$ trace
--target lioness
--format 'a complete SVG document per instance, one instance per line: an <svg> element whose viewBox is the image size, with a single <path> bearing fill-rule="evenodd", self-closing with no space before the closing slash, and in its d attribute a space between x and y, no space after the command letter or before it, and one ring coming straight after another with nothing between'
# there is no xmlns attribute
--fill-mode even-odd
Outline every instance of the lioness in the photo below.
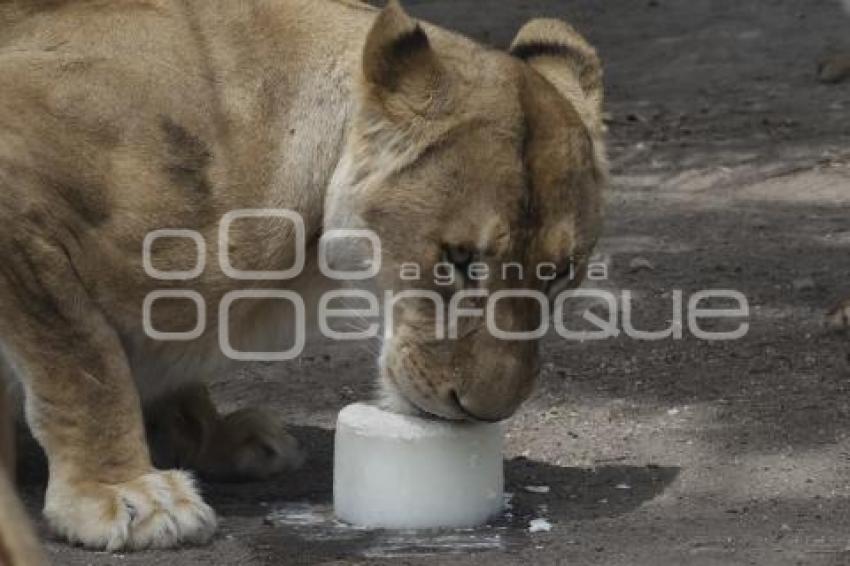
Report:
<svg viewBox="0 0 850 566"><path fill-rule="evenodd" d="M26 421L49 458L49 477L44 512L50 526L69 541L111 550L169 546L209 540L217 522L184 467L219 477L265 477L299 463L296 443L263 413L249 409L222 417L212 405L202 379L227 367L217 320L204 320L194 299L150 301L152 292L165 289L198 291L207 310L215 312L230 291L284 289L304 297L310 311L321 290L335 286L317 270L315 250L324 231L369 228L381 238L381 263L373 284L383 291L432 290L443 296L474 287L489 292L520 289L552 294L577 283L600 230L601 194L607 178L601 123L601 69L595 52L567 23L536 19L521 29L509 54L488 49L434 26L417 24L393 1L382 11L344 0L55 0L0 2L0 341L6 374L24 384ZM399 300L380 355L380 378L388 405L400 411L419 411L450 419L499 420L510 416L531 390L537 369L537 341L495 339L478 317L464 318L457 339L434 339L433 324L440 312L432 300ZM291 303L242 300L231 305L227 333L234 350L253 351L279 342L291 326ZM500 330L519 332L536 328L543 314L525 299L501 299L494 311ZM402 264L415 261L425 272L442 260L460 274L453 289L401 277ZM346 266L369 247L354 237L349 244L329 246L329 265ZM524 265L508 277L470 278L470 263ZM191 341L158 340L144 323L159 329L203 328ZM287 210L288 218L267 217L221 222L227 214L245 209ZM298 277L265 279L260 272L289 271L298 261L298 243L307 247L306 264ZM192 234L150 239L160 229L192 230ZM553 277L536 277L535 265L554 264ZM147 439L162 461L176 469L156 469ZM162 273L178 274L181 280L163 280Z"/></svg>

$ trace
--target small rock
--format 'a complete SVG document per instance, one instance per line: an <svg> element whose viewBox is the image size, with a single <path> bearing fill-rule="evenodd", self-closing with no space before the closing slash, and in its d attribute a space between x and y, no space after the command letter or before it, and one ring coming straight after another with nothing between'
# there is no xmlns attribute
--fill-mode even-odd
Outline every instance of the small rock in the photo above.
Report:
<svg viewBox="0 0 850 566"><path fill-rule="evenodd" d="M837 331L850 329L850 299L847 299L839 304L828 312L826 322L829 329Z"/></svg>
<svg viewBox="0 0 850 566"><path fill-rule="evenodd" d="M806 291L814 289L816 285L814 279L811 277L804 277L796 279L791 283L795 291Z"/></svg>
<svg viewBox="0 0 850 566"><path fill-rule="evenodd" d="M550 492L550 487L546 485L528 485L523 488L528 492L538 494L545 494Z"/></svg>
<svg viewBox="0 0 850 566"><path fill-rule="evenodd" d="M635 257L630 261L629 266L631 272L648 271L654 270L654 266L648 259L641 257Z"/></svg>
<svg viewBox="0 0 850 566"><path fill-rule="evenodd" d="M843 55L834 55L819 62L817 70L817 77L820 82L828 84L836 84L850 78L850 57Z"/></svg>
<svg viewBox="0 0 850 566"><path fill-rule="evenodd" d="M538 518L530 521L528 528L528 532L532 533L543 532L547 532L551 531L552 527L551 523L547 520L543 518Z"/></svg>

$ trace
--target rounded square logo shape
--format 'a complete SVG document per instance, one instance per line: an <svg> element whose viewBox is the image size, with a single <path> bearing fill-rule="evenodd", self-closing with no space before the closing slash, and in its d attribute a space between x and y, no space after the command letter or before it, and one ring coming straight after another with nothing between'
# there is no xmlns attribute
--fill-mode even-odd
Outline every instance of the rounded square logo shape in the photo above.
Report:
<svg viewBox="0 0 850 566"><path fill-rule="evenodd" d="M241 280L287 280L292 279L300 275L305 265L306 245L306 233L302 216L294 211L286 209L241 209L226 213L222 218L219 225L219 248L218 253L220 266L224 274L232 279ZM241 270L234 267L230 261L229 252L229 237L231 225L237 220L246 218L281 218L291 221L294 227L295 243L295 258L293 266L285 270L267 271Z"/></svg>
<svg viewBox="0 0 850 566"><path fill-rule="evenodd" d="M319 254L319 269L322 274L335 281L352 281L369 279L378 275L381 267L381 242L379 237L374 231L365 229L333 229L325 232L320 239ZM334 239L364 239L369 241L372 249L371 257L366 263L367 269L360 271L335 270L330 266L329 257L329 249Z"/></svg>
<svg viewBox="0 0 850 566"><path fill-rule="evenodd" d="M160 229L149 232L145 237L143 243L143 265L146 275L158 280L189 280L199 277L205 269L206 257L206 244L201 234L194 230L182 229ZM197 254L195 264L191 270L175 271L163 271L153 267L152 254L152 248L155 241L163 238L176 238L191 239L195 244Z"/></svg>
<svg viewBox="0 0 850 566"><path fill-rule="evenodd" d="M143 304L143 326L145 334L152 339L160 341L190 341L199 338L203 333L206 327L206 304L203 298L198 292L189 290L158 290L150 293L145 297ZM189 331L179 332L165 332L154 329L152 321L152 311L154 303L161 299L188 299L195 303L197 315L195 328Z"/></svg>
<svg viewBox="0 0 850 566"><path fill-rule="evenodd" d="M223 298L219 306L219 345L224 355L233 360L240 361L259 361L263 362L280 361L287 361L297 358L303 351L306 341L306 308L302 297L294 291L280 290L241 290L227 293ZM233 303L240 300L251 300L253 299L263 300L270 299L278 299L290 302L294 308L294 334L295 342L289 350L277 352L253 351L240 351L232 347L230 336L230 311Z"/></svg>

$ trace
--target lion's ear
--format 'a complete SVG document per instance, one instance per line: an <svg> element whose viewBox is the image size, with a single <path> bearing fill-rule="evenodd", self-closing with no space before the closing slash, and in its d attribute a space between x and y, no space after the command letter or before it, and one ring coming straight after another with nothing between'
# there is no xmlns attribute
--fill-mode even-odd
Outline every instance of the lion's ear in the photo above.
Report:
<svg viewBox="0 0 850 566"><path fill-rule="evenodd" d="M572 102L586 108L593 116L595 123L601 124L603 96L602 69L601 63L595 50L571 25L556 19L534 19L523 26L514 40L510 49L512 55L525 61L548 80L558 91Z"/></svg>
<svg viewBox="0 0 850 566"><path fill-rule="evenodd" d="M368 87L380 95L387 96L396 95L405 98L409 106L420 109L431 101L441 82L441 66L425 32L417 22L408 16L396 0L391 0L376 19L367 37L362 57L364 77Z"/></svg>

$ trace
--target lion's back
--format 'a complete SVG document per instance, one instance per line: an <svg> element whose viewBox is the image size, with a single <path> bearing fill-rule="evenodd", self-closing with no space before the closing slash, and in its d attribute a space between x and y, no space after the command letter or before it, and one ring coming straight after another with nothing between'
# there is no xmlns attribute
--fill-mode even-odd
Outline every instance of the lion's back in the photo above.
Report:
<svg viewBox="0 0 850 566"><path fill-rule="evenodd" d="M0 169L7 173L0 193L5 193L6 210L31 205L34 185L61 195L78 212L82 210L92 222L108 214L109 199L131 198L139 204L139 188L168 184L168 178L157 184L157 178L167 167L170 147L163 143L178 123L182 129L202 130L212 110L199 53L175 2L157 1L118 2L114 1L43 1L27 2L0 2L0 129ZM133 188L135 195L121 194Z"/></svg>

